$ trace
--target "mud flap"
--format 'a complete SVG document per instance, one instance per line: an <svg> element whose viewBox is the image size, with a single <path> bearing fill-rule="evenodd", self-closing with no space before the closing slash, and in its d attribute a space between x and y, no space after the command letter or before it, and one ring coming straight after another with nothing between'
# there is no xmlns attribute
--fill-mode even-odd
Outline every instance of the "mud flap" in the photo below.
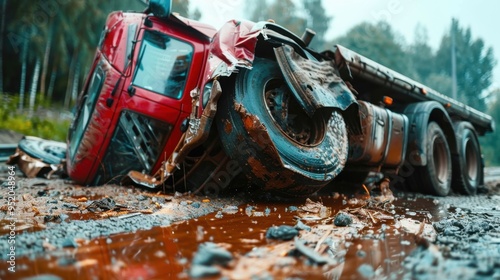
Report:
<svg viewBox="0 0 500 280"><path fill-rule="evenodd" d="M285 79L292 93L308 115L312 117L316 111L321 108L335 108L344 111L353 104L357 104L355 97L351 91L342 79L335 66L333 61L319 61L305 58L296 53L294 49L290 46L285 45L274 49L277 61Z"/></svg>

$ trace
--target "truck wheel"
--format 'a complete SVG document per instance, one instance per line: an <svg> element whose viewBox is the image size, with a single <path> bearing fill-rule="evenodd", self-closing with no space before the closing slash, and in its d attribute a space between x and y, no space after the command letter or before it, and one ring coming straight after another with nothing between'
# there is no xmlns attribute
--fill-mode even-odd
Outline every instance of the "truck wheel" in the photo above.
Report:
<svg viewBox="0 0 500 280"><path fill-rule="evenodd" d="M451 189L452 171L452 164L450 150L445 136L442 130L438 124L434 122L429 122L427 130L427 141L426 145L427 165L415 167L414 175L409 178L409 183L412 190L417 191L422 191L433 195L444 196L448 195Z"/></svg>
<svg viewBox="0 0 500 280"><path fill-rule="evenodd" d="M473 126L468 122L459 122L455 127L458 151L458 156L454 158L453 171L453 188L460 193L470 195L474 195L482 181L483 174L481 154L479 142Z"/></svg>
<svg viewBox="0 0 500 280"><path fill-rule="evenodd" d="M242 69L227 87L227 91L221 99L217 118L221 139L226 152L250 178L252 183L265 190L289 196L299 196L308 195L315 192L332 180L344 167L348 151L348 143L346 126L342 115L336 111L318 110L312 118L305 113L289 89L277 63L271 60L255 58L252 70Z"/></svg>
<svg viewBox="0 0 500 280"><path fill-rule="evenodd" d="M66 156L67 145L65 143L53 141L31 136L26 136L19 142L18 147L20 150L24 152L31 157L39 159L46 163L51 164L59 164Z"/></svg>

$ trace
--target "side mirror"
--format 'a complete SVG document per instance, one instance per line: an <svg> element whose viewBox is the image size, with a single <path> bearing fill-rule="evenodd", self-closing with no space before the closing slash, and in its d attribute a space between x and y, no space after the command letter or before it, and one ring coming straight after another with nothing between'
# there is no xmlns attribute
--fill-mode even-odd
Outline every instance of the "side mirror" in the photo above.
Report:
<svg viewBox="0 0 500 280"><path fill-rule="evenodd" d="M165 18L169 17L171 13L172 4L170 0L150 0L149 3L149 11L155 16Z"/></svg>

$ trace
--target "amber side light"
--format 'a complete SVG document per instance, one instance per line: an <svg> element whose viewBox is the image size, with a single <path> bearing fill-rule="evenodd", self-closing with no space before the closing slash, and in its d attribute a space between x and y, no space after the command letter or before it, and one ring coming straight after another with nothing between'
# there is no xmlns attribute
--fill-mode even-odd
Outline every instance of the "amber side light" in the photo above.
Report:
<svg viewBox="0 0 500 280"><path fill-rule="evenodd" d="M393 103L393 98L386 96L384 96L383 99L383 103L388 106L392 105Z"/></svg>
<svg viewBox="0 0 500 280"><path fill-rule="evenodd" d="M421 93L425 95L427 95L428 92L427 91L425 88L421 88Z"/></svg>

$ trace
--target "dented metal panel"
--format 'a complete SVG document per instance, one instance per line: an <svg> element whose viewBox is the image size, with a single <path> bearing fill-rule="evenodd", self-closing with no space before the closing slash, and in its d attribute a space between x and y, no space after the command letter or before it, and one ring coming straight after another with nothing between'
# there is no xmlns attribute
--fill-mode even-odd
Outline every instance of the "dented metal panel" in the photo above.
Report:
<svg viewBox="0 0 500 280"><path fill-rule="evenodd" d="M297 54L292 47L285 45L275 49L276 57L282 71L283 75L295 97L300 103L309 116L313 116L317 109L324 108L337 108L343 111L347 109L350 105L357 103L353 94L341 78L333 62L334 61L320 61L305 58Z"/></svg>
<svg viewBox="0 0 500 280"><path fill-rule="evenodd" d="M359 117L361 122L362 130L362 134L351 133L349 136L349 163L353 163L371 166L391 168L397 168L404 162L408 136L408 120L406 116L392 112L386 109L378 107L366 102L359 101Z"/></svg>
<svg viewBox="0 0 500 280"><path fill-rule="evenodd" d="M184 132L180 140L172 153L166 161L164 161L160 169L152 176L136 171L130 171L124 180L131 180L137 184L152 188L156 187L164 183L166 179L171 176L190 151L204 142L208 137L211 127L214 118L217 110L217 102L222 92L222 91L219 81L214 81L211 91L211 98L204 111L202 116L199 118L196 117L196 107L199 102L199 96L196 91L192 91L192 112L190 116L189 124L186 132Z"/></svg>

